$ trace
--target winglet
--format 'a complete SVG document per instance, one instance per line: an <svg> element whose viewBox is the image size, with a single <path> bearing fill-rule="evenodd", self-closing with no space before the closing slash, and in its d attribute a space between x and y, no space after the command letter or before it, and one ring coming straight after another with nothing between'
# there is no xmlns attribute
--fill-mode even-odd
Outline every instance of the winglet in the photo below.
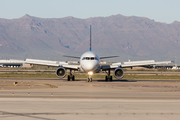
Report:
<svg viewBox="0 0 180 120"><path fill-rule="evenodd" d="M89 51L91 51L91 24L90 27L90 40Z"/></svg>

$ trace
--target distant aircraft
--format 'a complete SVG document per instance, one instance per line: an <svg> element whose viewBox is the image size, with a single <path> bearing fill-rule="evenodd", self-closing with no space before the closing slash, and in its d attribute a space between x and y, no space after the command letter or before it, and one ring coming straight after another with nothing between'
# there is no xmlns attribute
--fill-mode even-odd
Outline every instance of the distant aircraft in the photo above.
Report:
<svg viewBox="0 0 180 120"><path fill-rule="evenodd" d="M68 81L72 80L73 81L75 80L75 76L73 75L72 71L78 71L86 73L89 75L87 82L92 82L92 75L95 73L99 73L100 71L104 71L108 74L105 76L105 80L108 81L108 80L112 81L112 76L110 75L110 71L113 70L114 70L114 77L118 79L119 79L123 78L124 74L124 72L123 68L132 67L143 66L147 66L161 64L166 64L171 63L171 61L157 62L156 62L153 60L142 61L128 62L124 62L124 64L118 63L114 63L111 65L100 65L100 60L103 59L116 57L120 57L119 56L115 56L99 57L96 53L91 51L91 24L90 27L90 40L89 51L85 52L81 57L73 56L63 56L65 57L76 58L80 59L80 65L71 65L67 63L62 63L55 61L36 60L34 59L26 59L26 63L33 64L43 65L50 66L57 66L56 73L57 77L62 78L64 78L66 75L66 69L70 69L70 73L67 78Z"/></svg>

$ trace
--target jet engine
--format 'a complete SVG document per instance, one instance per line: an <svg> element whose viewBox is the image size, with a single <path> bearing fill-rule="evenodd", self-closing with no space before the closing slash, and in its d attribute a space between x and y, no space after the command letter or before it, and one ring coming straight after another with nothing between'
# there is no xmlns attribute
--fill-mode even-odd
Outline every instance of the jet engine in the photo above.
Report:
<svg viewBox="0 0 180 120"><path fill-rule="evenodd" d="M56 73L57 77L62 78L64 78L66 75L66 69L63 67L59 67L56 69Z"/></svg>
<svg viewBox="0 0 180 120"><path fill-rule="evenodd" d="M115 69L114 72L114 77L117 77L115 78L120 79L124 77L124 70L120 67L119 67Z"/></svg>

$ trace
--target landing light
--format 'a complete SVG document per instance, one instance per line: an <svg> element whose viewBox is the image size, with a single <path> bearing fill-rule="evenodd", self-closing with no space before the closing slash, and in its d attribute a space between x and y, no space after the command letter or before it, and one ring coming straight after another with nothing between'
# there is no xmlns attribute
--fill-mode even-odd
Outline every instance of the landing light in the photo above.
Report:
<svg viewBox="0 0 180 120"><path fill-rule="evenodd" d="M87 73L89 74L87 75L93 75L93 72L91 71Z"/></svg>

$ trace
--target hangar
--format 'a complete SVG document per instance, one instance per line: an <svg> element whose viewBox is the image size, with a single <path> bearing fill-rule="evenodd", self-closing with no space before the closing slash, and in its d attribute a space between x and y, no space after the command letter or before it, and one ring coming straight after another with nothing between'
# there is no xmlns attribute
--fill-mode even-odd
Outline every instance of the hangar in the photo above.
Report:
<svg viewBox="0 0 180 120"><path fill-rule="evenodd" d="M25 61L23 60L18 60L9 59L5 60L0 60L0 67L20 67L25 65Z"/></svg>

